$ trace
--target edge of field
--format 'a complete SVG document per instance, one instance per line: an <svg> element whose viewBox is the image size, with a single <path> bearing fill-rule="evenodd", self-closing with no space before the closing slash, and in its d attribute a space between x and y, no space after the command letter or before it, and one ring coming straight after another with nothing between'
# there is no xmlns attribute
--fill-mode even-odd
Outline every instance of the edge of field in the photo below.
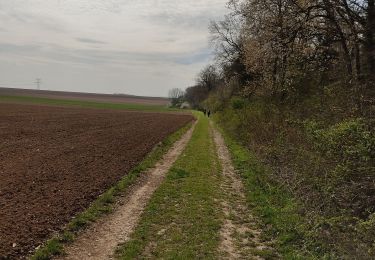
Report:
<svg viewBox="0 0 375 260"><path fill-rule="evenodd" d="M143 111L152 112L175 112L180 110L160 105L134 104L136 103L114 103L94 101L74 100L63 99L47 98L42 97L22 96L14 96L0 95L0 102L5 102L27 104L50 105L57 106L70 106L88 108L108 109L121 110Z"/></svg>
<svg viewBox="0 0 375 260"><path fill-rule="evenodd" d="M112 210L117 197L128 191L136 182L141 175L143 173L154 166L173 145L178 140L186 133L193 123L190 122L166 138L149 153L138 166L134 168L116 184L101 195L84 211L75 216L59 233L54 235L36 250L30 257L33 260L39 260L50 259L54 256L60 255L64 253L64 244L70 243L74 241L78 233L106 214L110 213Z"/></svg>

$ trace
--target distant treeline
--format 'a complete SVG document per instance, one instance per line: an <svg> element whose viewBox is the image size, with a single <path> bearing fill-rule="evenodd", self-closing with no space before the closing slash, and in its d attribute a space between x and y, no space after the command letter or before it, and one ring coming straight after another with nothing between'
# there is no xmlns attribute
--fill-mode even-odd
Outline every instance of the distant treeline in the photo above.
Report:
<svg viewBox="0 0 375 260"><path fill-rule="evenodd" d="M281 240L280 245L294 243L300 247L302 252L330 258L370 259L375 257L375 138L374 134L375 78L375 11L374 0L231 0L228 4L230 12L222 21L212 22L210 29L217 62L204 68L197 77L196 85L186 89L185 98L194 108L211 110L222 127L255 154L270 170L270 177L296 200L299 206L296 210L300 219L300 225L295 226L293 239ZM268 186L260 181L259 185Z"/></svg>

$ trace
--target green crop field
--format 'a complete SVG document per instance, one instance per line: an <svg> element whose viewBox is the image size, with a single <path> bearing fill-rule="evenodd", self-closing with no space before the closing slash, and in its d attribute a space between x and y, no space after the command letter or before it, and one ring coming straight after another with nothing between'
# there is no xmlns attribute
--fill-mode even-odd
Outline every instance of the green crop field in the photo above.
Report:
<svg viewBox="0 0 375 260"><path fill-rule="evenodd" d="M77 100L57 99L43 98L39 97L23 96L0 96L0 102L4 102L36 104L48 105L63 106L75 106L89 108L107 109L126 110L130 110L162 112L166 112L179 111L176 109L168 108L167 106L157 105L138 104L130 103L115 103L101 102L89 101Z"/></svg>

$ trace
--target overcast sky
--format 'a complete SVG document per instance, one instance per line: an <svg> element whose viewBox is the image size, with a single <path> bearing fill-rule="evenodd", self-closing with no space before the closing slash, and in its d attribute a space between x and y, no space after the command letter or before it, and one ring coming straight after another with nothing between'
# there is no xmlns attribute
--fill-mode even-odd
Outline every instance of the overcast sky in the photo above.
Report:
<svg viewBox="0 0 375 260"><path fill-rule="evenodd" d="M42 78L42 89L103 93L121 93L154 96L166 96L170 88L178 87L184 88L193 84L195 76L212 58L212 51L209 47L208 25L210 20L221 19L226 12L226 0L76 0L0 0L0 86L7 87L36 88L32 84L38 77Z"/></svg>

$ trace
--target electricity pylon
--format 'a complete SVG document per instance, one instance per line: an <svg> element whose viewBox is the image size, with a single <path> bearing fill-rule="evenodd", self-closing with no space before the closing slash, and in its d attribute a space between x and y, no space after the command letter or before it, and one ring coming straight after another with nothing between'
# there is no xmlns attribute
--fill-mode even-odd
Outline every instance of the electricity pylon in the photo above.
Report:
<svg viewBox="0 0 375 260"><path fill-rule="evenodd" d="M37 90L40 90L41 80L41 78L37 78L35 82L36 86L37 86Z"/></svg>

